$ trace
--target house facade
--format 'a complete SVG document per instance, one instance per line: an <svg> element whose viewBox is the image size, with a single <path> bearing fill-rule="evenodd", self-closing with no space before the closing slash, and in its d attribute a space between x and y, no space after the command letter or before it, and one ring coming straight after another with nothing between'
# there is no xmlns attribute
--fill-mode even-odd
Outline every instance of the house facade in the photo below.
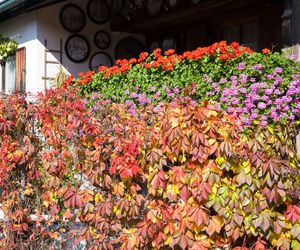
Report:
<svg viewBox="0 0 300 250"><path fill-rule="evenodd" d="M21 5L20 1L3 1L0 5L0 34L15 40L19 44L16 56L9 59L6 63L5 67L4 80L2 74L0 77L2 84L2 92L9 93L18 90L29 92L37 92L49 87L53 84L54 79L58 72L62 70L69 74L77 75L78 72L85 72L90 70L90 60L92 55L98 52L103 52L108 56L112 63L114 63L114 53L113 49L121 38L129 37L133 37L142 43L144 42L144 36L136 34L130 34L123 32L115 32L111 30L109 21L99 24L96 23L87 16L86 7L88 1L82 0L74 0L71 5L71 1L23 1L24 3L29 2L39 2L43 3L42 5L37 3L30 7L25 5L21 8L13 11L17 6ZM65 6L72 6L72 5L82 11L85 21L83 26L80 30L71 32L64 27L60 19L60 13ZM76 36L74 43L78 42L80 47L81 40L75 41L79 37L87 41L88 47L88 54L78 61L74 58L70 58L66 52L66 42L71 36ZM95 34L100 30L108 34L110 39L110 44L104 49L98 48L94 41ZM8 6L6 10L2 5L9 2L15 2L16 5ZM78 16L73 17L78 19ZM78 46L77 50L81 49Z"/></svg>
<svg viewBox="0 0 300 250"><path fill-rule="evenodd" d="M19 43L19 48L15 57L10 58L0 70L1 90L6 93L17 91L37 92L49 87L54 84L56 75L62 71L75 75L79 72L97 69L99 65L113 65L117 58L129 58L137 55L142 51L150 51L157 47L165 49L174 48L179 52L210 44L216 41L224 40L228 42L237 41L256 50L260 50L266 47L279 51L284 48L293 47L293 53L298 53L297 46L300 40L300 1L296 0L169 0L75 0L1 0L0 5L0 34L13 39Z"/></svg>

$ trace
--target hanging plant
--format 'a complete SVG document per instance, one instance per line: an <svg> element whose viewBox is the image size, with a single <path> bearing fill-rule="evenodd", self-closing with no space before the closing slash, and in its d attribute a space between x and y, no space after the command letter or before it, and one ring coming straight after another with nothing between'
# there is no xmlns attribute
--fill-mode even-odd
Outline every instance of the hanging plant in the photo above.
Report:
<svg viewBox="0 0 300 250"><path fill-rule="evenodd" d="M5 62L9 57L14 55L16 52L18 45L19 44L15 41L10 39L11 38L5 37L4 37L0 35L0 61Z"/></svg>

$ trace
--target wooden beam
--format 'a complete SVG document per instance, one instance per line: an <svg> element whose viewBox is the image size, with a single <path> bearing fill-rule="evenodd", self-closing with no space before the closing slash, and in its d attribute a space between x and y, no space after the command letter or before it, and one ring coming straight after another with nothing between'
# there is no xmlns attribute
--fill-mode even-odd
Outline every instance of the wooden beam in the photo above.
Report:
<svg viewBox="0 0 300 250"><path fill-rule="evenodd" d="M156 30L164 29L168 27L199 20L214 16L220 15L222 13L228 13L257 4L262 5L266 3L265 1L257 0L216 0L209 0L194 6L187 7L186 9L181 9L169 13L167 12L160 16L145 18L147 19L137 22L128 22L123 18L117 17L111 20L111 26L112 30L116 31L120 31L134 33L147 33Z"/></svg>

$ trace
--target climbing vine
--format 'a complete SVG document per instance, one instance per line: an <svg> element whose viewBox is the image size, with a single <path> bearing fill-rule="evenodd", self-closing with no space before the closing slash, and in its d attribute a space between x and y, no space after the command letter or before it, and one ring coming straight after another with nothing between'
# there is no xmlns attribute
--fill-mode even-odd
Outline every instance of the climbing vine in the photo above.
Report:
<svg viewBox="0 0 300 250"><path fill-rule="evenodd" d="M7 59L15 54L18 46L18 43L16 41L9 39L11 38L5 37L4 37L0 35L0 61L5 62Z"/></svg>

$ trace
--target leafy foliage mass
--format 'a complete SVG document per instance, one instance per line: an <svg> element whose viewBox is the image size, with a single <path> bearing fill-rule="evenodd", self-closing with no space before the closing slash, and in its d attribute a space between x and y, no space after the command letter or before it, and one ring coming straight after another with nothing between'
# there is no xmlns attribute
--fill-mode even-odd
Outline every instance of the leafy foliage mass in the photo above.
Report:
<svg viewBox="0 0 300 250"><path fill-rule="evenodd" d="M4 37L0 35L0 61L5 62L7 59L8 58L16 53L18 45L18 43L17 42L6 37Z"/></svg>
<svg viewBox="0 0 300 250"><path fill-rule="evenodd" d="M242 121L231 115L222 114L206 103L198 104L188 100L176 100L169 104L165 104L154 114L152 105L147 105L135 116L129 113L125 104L107 103L104 99L98 99L92 109L88 108L87 102L81 99L76 88L49 89L39 96L33 104L17 96L0 101L0 169L2 194L0 199L5 218L1 223L1 249L27 249L31 247L37 249L54 248L67 249L85 239L88 249L267 249L300 249L299 163L296 158L293 136L296 131L294 126L258 126L249 128L245 133L241 129Z"/></svg>
<svg viewBox="0 0 300 250"><path fill-rule="evenodd" d="M170 50L163 54L159 48L150 54L143 52L138 59L118 60L117 65L109 68L101 66L98 73L93 72L81 73L75 82L85 94L95 92L101 94L103 98L125 103L134 113L136 107L148 105L149 103L157 105L163 101L170 101L177 97L184 97L188 96L198 101L209 100L215 102L219 108L243 119L243 123L248 126L258 121L264 126L270 123L281 121L281 123L294 122L299 123L300 117L300 92L299 65L292 60L278 53L272 53L265 48L262 53L254 53L248 48L243 47L236 43L228 45L223 41L204 48L199 48L193 51L188 51L180 55L175 54L174 50ZM74 79L70 78L70 83L74 83Z"/></svg>

